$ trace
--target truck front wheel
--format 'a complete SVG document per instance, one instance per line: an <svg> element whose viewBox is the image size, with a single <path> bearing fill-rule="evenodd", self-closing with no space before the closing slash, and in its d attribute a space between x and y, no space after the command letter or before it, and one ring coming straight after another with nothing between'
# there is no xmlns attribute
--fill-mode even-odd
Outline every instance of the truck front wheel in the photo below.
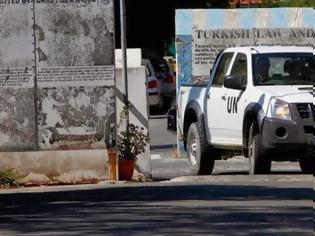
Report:
<svg viewBox="0 0 315 236"><path fill-rule="evenodd" d="M266 151L262 144L261 139L259 132L257 132L257 126L254 122L251 126L249 134L249 145L248 149L249 169L249 173L250 175L261 174L265 174L270 172L271 168L271 160L267 158Z"/></svg>
<svg viewBox="0 0 315 236"><path fill-rule="evenodd" d="M194 175L210 175L212 172L214 165L214 159L212 155L211 154L211 150L207 142L204 132L199 126L197 122L191 124L188 131L187 140L187 153L188 161L190 166L191 172Z"/></svg>

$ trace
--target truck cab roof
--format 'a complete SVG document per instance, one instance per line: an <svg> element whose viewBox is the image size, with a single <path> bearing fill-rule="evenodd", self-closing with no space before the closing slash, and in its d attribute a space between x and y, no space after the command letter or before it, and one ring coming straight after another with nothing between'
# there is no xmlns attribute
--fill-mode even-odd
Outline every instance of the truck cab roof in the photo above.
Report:
<svg viewBox="0 0 315 236"><path fill-rule="evenodd" d="M274 53L315 53L314 49L311 47L307 47L289 46L246 46L242 47L237 47L229 48L225 49L225 52L251 52L251 54L255 54Z"/></svg>

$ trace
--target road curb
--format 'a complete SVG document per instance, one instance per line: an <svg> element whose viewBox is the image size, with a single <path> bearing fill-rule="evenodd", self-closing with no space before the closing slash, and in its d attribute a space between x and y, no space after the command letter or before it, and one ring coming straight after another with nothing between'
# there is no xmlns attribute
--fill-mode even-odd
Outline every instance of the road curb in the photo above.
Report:
<svg viewBox="0 0 315 236"><path fill-rule="evenodd" d="M167 115L153 115L148 117L150 118L148 119L163 119L167 118Z"/></svg>
<svg viewBox="0 0 315 236"><path fill-rule="evenodd" d="M150 148L151 150L164 149L176 148L178 146L175 144L167 144L163 145L150 145Z"/></svg>

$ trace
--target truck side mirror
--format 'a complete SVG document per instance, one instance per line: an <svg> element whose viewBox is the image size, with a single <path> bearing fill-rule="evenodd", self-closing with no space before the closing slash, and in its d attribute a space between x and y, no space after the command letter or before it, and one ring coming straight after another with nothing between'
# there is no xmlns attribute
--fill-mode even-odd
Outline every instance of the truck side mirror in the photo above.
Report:
<svg viewBox="0 0 315 236"><path fill-rule="evenodd" d="M246 85L243 84L243 80L240 76L236 75L229 75L224 78L224 87L232 89L241 90L245 90L246 86Z"/></svg>

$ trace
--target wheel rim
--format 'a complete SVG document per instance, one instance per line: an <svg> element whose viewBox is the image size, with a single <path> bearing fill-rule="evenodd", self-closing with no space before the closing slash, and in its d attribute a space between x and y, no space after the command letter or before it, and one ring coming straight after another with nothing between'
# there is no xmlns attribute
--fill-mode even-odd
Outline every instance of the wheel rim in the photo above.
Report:
<svg viewBox="0 0 315 236"><path fill-rule="evenodd" d="M195 166L197 162L197 157L196 159L197 151L197 141L195 137L192 138L193 141L191 142L190 149L190 160L193 166Z"/></svg>

